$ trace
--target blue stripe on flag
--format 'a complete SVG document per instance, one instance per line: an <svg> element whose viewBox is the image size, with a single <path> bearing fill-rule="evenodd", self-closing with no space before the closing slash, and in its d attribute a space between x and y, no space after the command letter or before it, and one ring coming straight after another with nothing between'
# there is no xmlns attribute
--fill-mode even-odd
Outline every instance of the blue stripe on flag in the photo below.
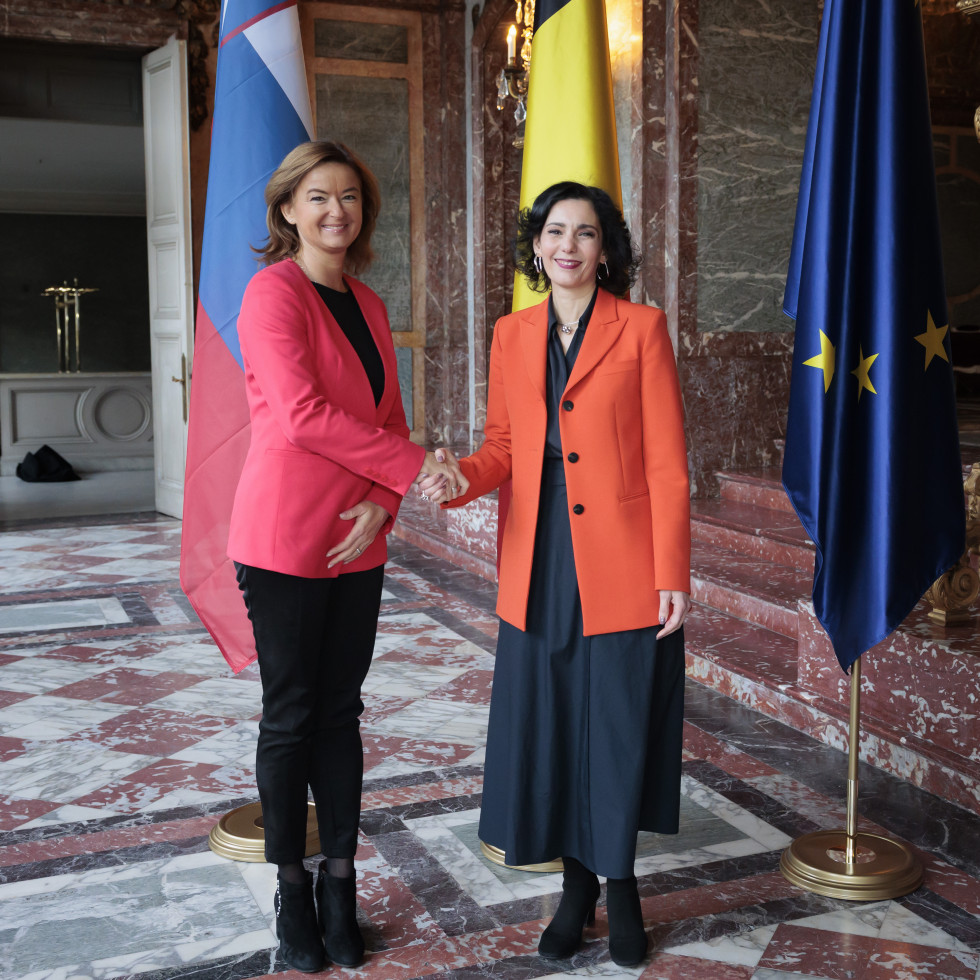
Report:
<svg viewBox="0 0 980 980"><path fill-rule="evenodd" d="M295 109L244 34L239 34L220 50L218 66L205 225L202 250L200 300L215 327L240 366L242 359L237 333L237 319L245 287L258 268L251 246L262 247L268 236L265 222L264 185L289 150L309 137ZM240 7L274 6L245 1Z"/></svg>

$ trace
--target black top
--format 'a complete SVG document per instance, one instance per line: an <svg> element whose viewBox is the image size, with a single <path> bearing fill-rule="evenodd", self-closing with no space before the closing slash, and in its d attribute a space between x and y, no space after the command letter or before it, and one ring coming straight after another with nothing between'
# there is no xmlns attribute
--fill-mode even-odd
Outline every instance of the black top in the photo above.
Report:
<svg viewBox="0 0 980 980"><path fill-rule="evenodd" d="M589 304L579 319L579 323L567 351L563 350L560 339L558 319L554 309L553 301L549 298L547 389L548 424L546 432L545 459L562 459L562 449L559 424L562 396L582 344L585 332L594 308L598 290L596 289Z"/></svg>
<svg viewBox="0 0 980 980"><path fill-rule="evenodd" d="M313 281L314 286L357 354L362 364L372 389L376 406L380 403L385 383L385 371L382 359L374 338L352 291L342 292Z"/></svg>

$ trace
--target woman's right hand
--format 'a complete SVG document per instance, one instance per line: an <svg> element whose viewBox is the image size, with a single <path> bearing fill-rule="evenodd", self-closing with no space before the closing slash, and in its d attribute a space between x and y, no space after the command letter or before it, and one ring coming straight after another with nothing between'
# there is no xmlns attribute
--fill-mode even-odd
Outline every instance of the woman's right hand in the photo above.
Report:
<svg viewBox="0 0 980 980"><path fill-rule="evenodd" d="M448 449L440 448L433 451L426 452L422 467L414 482L422 499L437 503L447 500L453 500L465 493L469 485L461 470L454 454Z"/></svg>

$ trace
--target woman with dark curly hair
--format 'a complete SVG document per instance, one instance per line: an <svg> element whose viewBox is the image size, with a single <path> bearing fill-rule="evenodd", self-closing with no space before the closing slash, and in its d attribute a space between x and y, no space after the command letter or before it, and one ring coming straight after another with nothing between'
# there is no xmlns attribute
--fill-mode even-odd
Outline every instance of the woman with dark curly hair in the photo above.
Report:
<svg viewBox="0 0 980 980"><path fill-rule="evenodd" d="M562 901L538 943L541 956L564 959L576 951L601 893L597 875L606 876L610 955L621 966L639 964L648 950L633 864L638 830L673 834L678 828L684 664L682 624L690 606L690 539L689 488L681 398L674 356L663 312L622 299L635 277L636 262L628 229L615 203L600 189L566 181L546 189L520 218L517 265L534 289L552 291L538 306L499 319L493 335L484 446L459 463L470 489L447 506L462 505L512 479L513 498L502 537L497 611L501 618L491 701L480 838L504 851L508 865L529 865L563 856L564 870Z"/></svg>

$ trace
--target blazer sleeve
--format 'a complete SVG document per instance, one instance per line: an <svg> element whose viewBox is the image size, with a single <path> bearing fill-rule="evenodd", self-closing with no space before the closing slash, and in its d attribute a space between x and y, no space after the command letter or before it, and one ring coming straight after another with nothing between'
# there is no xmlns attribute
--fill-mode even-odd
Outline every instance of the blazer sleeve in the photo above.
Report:
<svg viewBox="0 0 980 980"><path fill-rule="evenodd" d="M466 494L440 505L445 508L464 505L497 488L512 476L511 427L504 382L504 365L506 357L504 347L504 335L506 331L500 320L495 326L491 349L487 400L487 415L484 430L485 439L481 448L471 455L460 460L460 469L470 484Z"/></svg>
<svg viewBox="0 0 980 980"><path fill-rule="evenodd" d="M663 312L651 309L653 320L643 339L641 362L641 400L644 466L651 504L656 589L691 592L690 577L691 535L690 526L690 495L682 400L674 353Z"/></svg>
<svg viewBox="0 0 980 980"><path fill-rule="evenodd" d="M393 427L379 427L349 413L331 400L318 375L308 337L309 310L294 289L277 277L258 274L247 287L239 320L239 337L247 366L273 417L287 439L297 447L333 460L348 470L397 493L404 494L415 479L424 458L424 450L408 441L403 413L400 423L393 419Z"/></svg>

